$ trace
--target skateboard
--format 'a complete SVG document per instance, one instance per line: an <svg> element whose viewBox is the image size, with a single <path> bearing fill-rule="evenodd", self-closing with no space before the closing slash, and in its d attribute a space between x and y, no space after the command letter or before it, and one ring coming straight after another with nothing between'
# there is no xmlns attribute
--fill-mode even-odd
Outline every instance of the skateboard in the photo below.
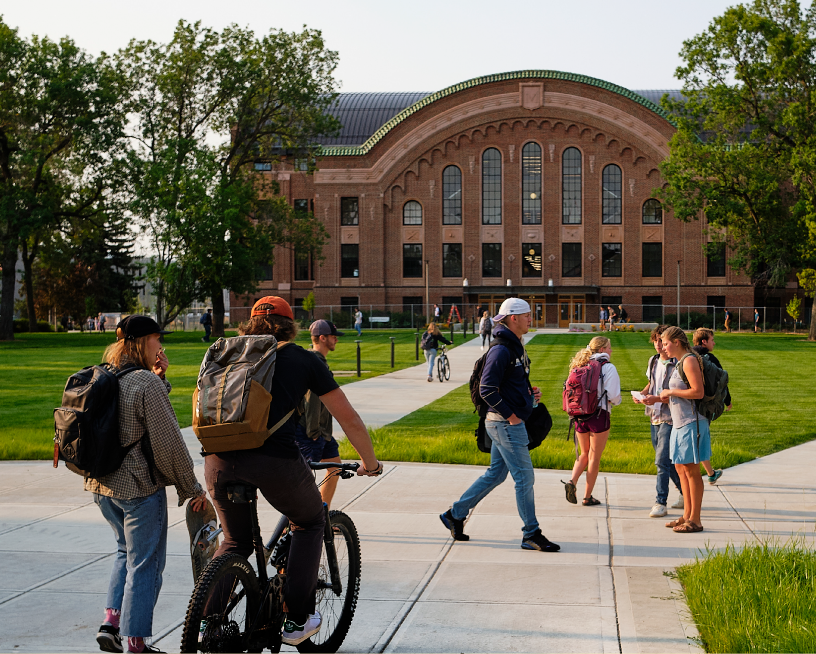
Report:
<svg viewBox="0 0 816 654"><path fill-rule="evenodd" d="M222 532L217 523L217 516L213 505L208 502L204 511L194 511L188 502L186 509L186 521L190 538L190 549L193 579L195 584L204 569L211 560L219 546L219 536Z"/></svg>

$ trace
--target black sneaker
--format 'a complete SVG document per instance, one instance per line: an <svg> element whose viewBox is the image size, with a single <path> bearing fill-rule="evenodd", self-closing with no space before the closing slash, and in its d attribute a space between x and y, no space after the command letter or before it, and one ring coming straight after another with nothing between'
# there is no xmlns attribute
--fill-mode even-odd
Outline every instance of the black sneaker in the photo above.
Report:
<svg viewBox="0 0 816 654"><path fill-rule="evenodd" d="M101 651L115 653L119 653L123 652L122 640L119 628L104 622L99 628L96 638Z"/></svg>
<svg viewBox="0 0 816 654"><path fill-rule="evenodd" d="M560 550L560 545L553 543L546 538L539 529L535 533L528 537L523 539L521 545L521 549L535 550L545 552L556 552Z"/></svg>
<svg viewBox="0 0 816 654"><path fill-rule="evenodd" d="M469 541L469 536L465 534L463 530L465 521L453 518L451 509L440 515L440 519L445 526L445 527L449 529L454 540L459 541Z"/></svg>

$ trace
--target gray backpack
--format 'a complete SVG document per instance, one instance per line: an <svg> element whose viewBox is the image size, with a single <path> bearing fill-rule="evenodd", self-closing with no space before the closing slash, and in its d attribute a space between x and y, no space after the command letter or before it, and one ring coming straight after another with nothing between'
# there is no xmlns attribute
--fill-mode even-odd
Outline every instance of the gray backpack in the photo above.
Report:
<svg viewBox="0 0 816 654"><path fill-rule="evenodd" d="M193 429L205 452L210 453L257 448L290 418L294 410L290 412L271 428L267 428L271 399L271 384L274 376L277 351L288 343L279 344L274 337L250 335L219 339L209 347L201 365L193 400Z"/></svg>

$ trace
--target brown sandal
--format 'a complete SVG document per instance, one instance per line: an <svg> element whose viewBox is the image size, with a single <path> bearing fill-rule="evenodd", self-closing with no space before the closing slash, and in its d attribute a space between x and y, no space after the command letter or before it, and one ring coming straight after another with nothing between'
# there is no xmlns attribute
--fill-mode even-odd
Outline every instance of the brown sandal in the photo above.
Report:
<svg viewBox="0 0 816 654"><path fill-rule="evenodd" d="M698 525L690 521L689 521L675 527L673 531L677 533L697 533L703 531L703 525Z"/></svg>
<svg viewBox="0 0 816 654"><path fill-rule="evenodd" d="M665 527L674 529L675 528L679 526L684 524L685 522L684 518L681 517L679 518L666 523Z"/></svg>
<svg viewBox="0 0 816 654"><path fill-rule="evenodd" d="M601 502L592 496L583 499L582 504L585 506L594 506L599 505L602 503Z"/></svg>

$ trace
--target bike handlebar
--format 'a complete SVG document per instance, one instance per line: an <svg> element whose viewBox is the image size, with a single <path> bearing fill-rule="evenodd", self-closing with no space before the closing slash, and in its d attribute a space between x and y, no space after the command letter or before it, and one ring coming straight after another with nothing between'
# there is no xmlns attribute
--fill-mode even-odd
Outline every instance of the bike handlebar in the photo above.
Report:
<svg viewBox="0 0 816 654"><path fill-rule="evenodd" d="M360 463L356 462L348 463L324 462L307 462L312 470L318 470L337 469L355 472L359 469Z"/></svg>

